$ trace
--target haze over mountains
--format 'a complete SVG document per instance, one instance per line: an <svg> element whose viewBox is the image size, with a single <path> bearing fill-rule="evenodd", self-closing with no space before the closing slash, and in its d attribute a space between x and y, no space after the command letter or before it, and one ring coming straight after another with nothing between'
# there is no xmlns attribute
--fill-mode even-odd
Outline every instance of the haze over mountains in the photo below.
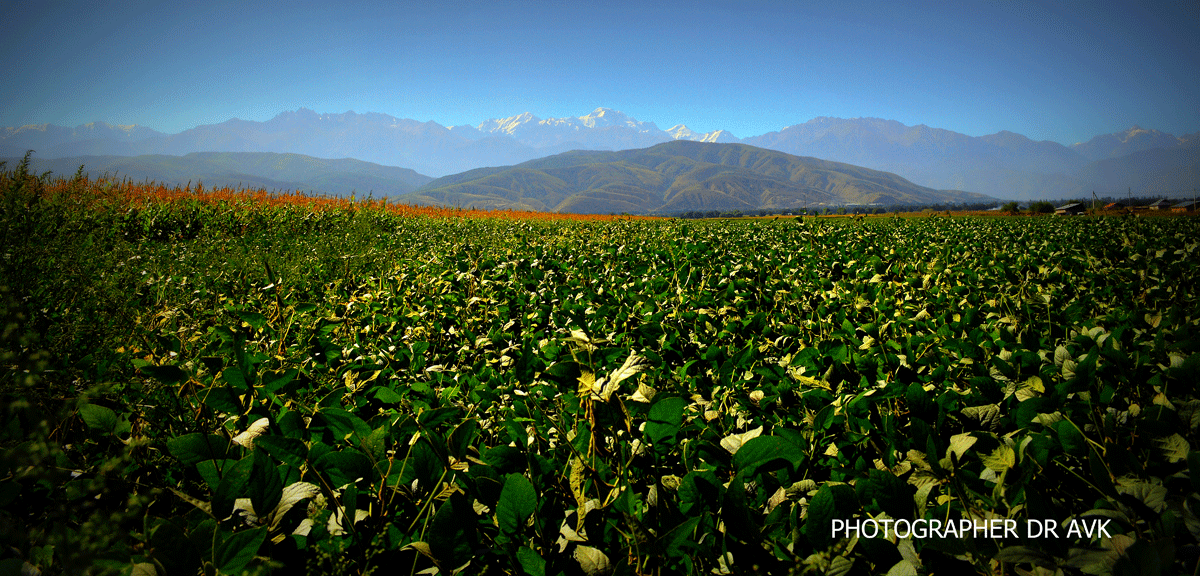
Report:
<svg viewBox="0 0 1200 576"><path fill-rule="evenodd" d="M739 139L723 129L701 134L679 124L663 131L652 122L640 121L612 109L598 108L586 116L542 119L528 113L485 121L476 126L449 126L374 113L319 114L304 108L261 122L236 120L201 126L175 134L165 134L138 126L113 126L100 122L69 128L41 124L0 130L0 156L16 157L33 148L39 158L94 156L182 155L197 152L268 152L301 154L318 158L351 158L383 165L407 168L434 178L483 167L507 166L572 150L619 150L640 149L676 140L743 144L894 173L918 185L937 190L962 190L1005 199L1053 199L1097 195L1152 195L1190 190L1200 183L1200 132L1180 137L1139 127L1068 146L1048 141L1036 142L1011 131L976 137L924 125L908 126L896 121L871 118L842 119L822 117L765 134Z"/></svg>
<svg viewBox="0 0 1200 576"><path fill-rule="evenodd" d="M92 177L109 176L131 179L136 182L151 181L167 185L203 184L208 189L223 187L290 191L301 190L309 193L342 196L357 192L358 196L394 197L409 193L430 182L432 178L409 169L376 164L354 159L325 159L291 153L255 152L194 152L179 156L158 154L133 156L81 156L49 159L31 158L30 172L41 174L49 169L53 174L70 177L82 165ZM17 158L7 158L9 166L15 165Z"/></svg>

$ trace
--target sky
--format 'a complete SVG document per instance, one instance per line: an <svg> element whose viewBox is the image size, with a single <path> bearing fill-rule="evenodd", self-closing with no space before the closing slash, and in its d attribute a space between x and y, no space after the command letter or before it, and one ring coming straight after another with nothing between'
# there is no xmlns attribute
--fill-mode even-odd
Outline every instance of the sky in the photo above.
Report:
<svg viewBox="0 0 1200 576"><path fill-rule="evenodd" d="M0 0L8 24L0 40L0 126L50 123L69 127L93 121L143 125L169 134L234 118L261 121L303 106L321 113L374 112L453 126L529 113L542 118L585 115L597 107L612 108L665 129L681 123L700 133L724 128L739 137L755 136L820 117L877 117L980 136L1006 130L1067 145L1137 125L1179 135L1200 130L1200 0L1141 2L914 1L662 2L479 1L403 2L123 1Z"/></svg>

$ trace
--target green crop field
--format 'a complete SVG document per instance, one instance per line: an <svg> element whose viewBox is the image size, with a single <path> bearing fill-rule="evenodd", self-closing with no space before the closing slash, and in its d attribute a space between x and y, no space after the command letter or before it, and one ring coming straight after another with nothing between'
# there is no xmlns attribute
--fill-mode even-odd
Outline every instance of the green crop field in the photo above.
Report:
<svg viewBox="0 0 1200 576"><path fill-rule="evenodd" d="M20 165L0 176L0 450L0 574L514 574L1195 574L1200 568L1200 403L1195 386L1200 377L1200 219L1123 217L702 221L608 219L591 221L399 215L377 205L264 203L233 196L132 200L112 183L37 177Z"/></svg>

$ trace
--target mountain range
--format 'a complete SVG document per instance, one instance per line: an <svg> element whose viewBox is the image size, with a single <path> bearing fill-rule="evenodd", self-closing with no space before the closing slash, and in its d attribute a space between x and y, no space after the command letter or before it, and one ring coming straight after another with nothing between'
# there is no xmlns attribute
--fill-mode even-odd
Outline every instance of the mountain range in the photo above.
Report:
<svg viewBox="0 0 1200 576"><path fill-rule="evenodd" d="M36 125L0 129L0 156L18 157L31 148L42 158L89 156L185 155L194 152L268 152L301 154L318 158L352 158L378 164L408 168L421 174L444 176L484 167L508 166L573 150L614 150L640 149L671 141L736 143L890 172L929 189L970 191L1004 199L1056 199L1089 195L1118 196L1130 191L1141 196L1191 189L1200 184L1200 132L1180 137L1139 127L1068 146L1048 141L1036 142L1011 131L976 137L924 125L908 126L896 121L873 118L840 119L823 117L757 136L739 139L723 129L702 134L679 124L666 130L611 109L600 107L585 116L541 119L529 113L487 120L476 126L447 126L375 113L321 114L304 108L260 122L235 119L167 135L141 126L113 126L99 122L72 128Z"/></svg>

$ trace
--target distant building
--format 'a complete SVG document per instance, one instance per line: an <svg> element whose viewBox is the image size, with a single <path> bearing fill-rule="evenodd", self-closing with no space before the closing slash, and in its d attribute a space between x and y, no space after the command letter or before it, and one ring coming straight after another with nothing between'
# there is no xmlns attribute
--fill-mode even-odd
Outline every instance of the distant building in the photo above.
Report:
<svg viewBox="0 0 1200 576"><path fill-rule="evenodd" d="M1171 211L1176 212L1188 212L1195 211L1197 207L1197 201L1193 200L1189 201L1186 201L1175 205L1171 207Z"/></svg>
<svg viewBox="0 0 1200 576"><path fill-rule="evenodd" d="M1170 208L1171 204L1167 199L1161 199L1149 205L1150 210L1164 210Z"/></svg>
<svg viewBox="0 0 1200 576"><path fill-rule="evenodd" d="M1071 203L1055 208L1055 214L1060 215L1076 215L1084 213L1085 207L1083 203Z"/></svg>

